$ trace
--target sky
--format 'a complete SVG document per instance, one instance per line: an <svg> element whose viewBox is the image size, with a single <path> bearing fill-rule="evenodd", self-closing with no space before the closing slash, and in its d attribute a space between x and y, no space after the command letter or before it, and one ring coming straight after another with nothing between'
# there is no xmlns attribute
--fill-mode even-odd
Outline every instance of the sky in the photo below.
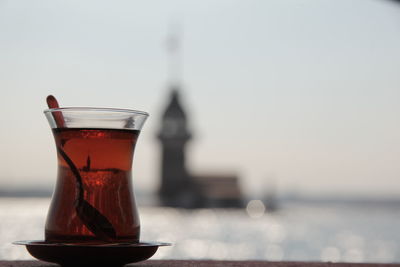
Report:
<svg viewBox="0 0 400 267"><path fill-rule="evenodd" d="M150 116L141 134L135 154L133 177L136 190L156 190L159 182L160 147L156 138L161 116L169 96L169 59L165 44L172 24L181 24L182 65L181 92L183 106L187 110L194 138L188 145L188 167L195 174L213 173L238 175L245 194L258 197L273 187L281 194L297 194L309 196L339 196L400 197L400 185L400 5L388 0L283 0L125 1L0 0L0 150L0 187L54 186L56 174L56 153L50 129L42 112L46 108L45 97L54 93L62 106L85 106L131 108L149 112Z"/></svg>

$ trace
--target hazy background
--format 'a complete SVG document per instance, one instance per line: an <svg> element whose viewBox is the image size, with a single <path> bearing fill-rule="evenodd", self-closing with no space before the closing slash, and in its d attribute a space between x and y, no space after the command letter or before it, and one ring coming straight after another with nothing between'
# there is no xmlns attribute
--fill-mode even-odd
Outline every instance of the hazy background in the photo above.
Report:
<svg viewBox="0 0 400 267"><path fill-rule="evenodd" d="M148 111L151 115L139 139L134 162L134 183L138 190L151 191L157 189L159 172L159 145L155 137L160 123L160 117L169 96L168 58L166 42L171 21L179 21L182 26L183 66L183 102L188 112L194 139L189 148L189 166L193 172L238 173L247 195L260 195L272 184L276 184L279 194L296 194L312 196L395 197L400 196L400 114L400 5L386 0L307 0L244 1L234 0L204 1L13 1L0 0L0 188L53 187L56 174L56 153L51 133L42 111L46 108L45 97L53 93L63 106L95 106L130 108Z"/></svg>

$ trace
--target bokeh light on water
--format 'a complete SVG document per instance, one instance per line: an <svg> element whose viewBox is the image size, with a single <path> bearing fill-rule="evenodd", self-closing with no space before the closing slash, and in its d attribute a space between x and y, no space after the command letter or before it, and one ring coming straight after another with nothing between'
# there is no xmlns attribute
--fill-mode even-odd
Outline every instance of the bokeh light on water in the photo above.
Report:
<svg viewBox="0 0 400 267"><path fill-rule="evenodd" d="M260 200L252 200L248 202L246 209L247 214L252 218L259 218L263 216L265 212L265 207L264 203Z"/></svg>
<svg viewBox="0 0 400 267"><path fill-rule="evenodd" d="M158 259L212 259L221 260L225 259L236 260L287 260L363 262L400 262L400 234L397 230L397 223L400 219L400 208L380 206L368 207L353 205L307 204L289 203L276 213L261 212L258 202L252 202L256 208L247 205L247 209L210 209L188 210L154 207L139 207L142 227L142 240L171 242L174 246L161 248L153 258ZM32 259L23 247L11 245L11 241L22 240L42 239L49 199L14 199L0 198L0 259L13 260Z"/></svg>

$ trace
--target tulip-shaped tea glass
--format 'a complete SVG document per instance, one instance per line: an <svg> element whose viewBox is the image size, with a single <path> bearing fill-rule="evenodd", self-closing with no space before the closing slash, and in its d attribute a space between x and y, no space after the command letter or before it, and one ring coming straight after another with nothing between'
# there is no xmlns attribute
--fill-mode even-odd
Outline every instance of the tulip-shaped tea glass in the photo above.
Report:
<svg viewBox="0 0 400 267"><path fill-rule="evenodd" d="M140 232L139 218L132 186L132 163L135 146L141 129L148 116L146 112L122 109L98 108L55 108L44 111L51 127L55 139L58 161L58 176L47 218L45 229L45 239L49 242L139 242Z"/></svg>

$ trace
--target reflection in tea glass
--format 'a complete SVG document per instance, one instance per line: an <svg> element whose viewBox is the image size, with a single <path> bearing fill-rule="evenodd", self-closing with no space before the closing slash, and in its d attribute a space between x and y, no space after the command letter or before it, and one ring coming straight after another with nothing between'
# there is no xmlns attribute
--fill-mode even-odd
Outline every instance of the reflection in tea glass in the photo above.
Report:
<svg viewBox="0 0 400 267"><path fill-rule="evenodd" d="M123 109L97 108L53 108L44 111L53 133L57 150L58 166L58 173L56 185L47 217L45 229L45 240L51 242L139 242L140 232L140 226L139 217L132 186L132 163L135 146L141 129L149 114L145 112Z"/></svg>

